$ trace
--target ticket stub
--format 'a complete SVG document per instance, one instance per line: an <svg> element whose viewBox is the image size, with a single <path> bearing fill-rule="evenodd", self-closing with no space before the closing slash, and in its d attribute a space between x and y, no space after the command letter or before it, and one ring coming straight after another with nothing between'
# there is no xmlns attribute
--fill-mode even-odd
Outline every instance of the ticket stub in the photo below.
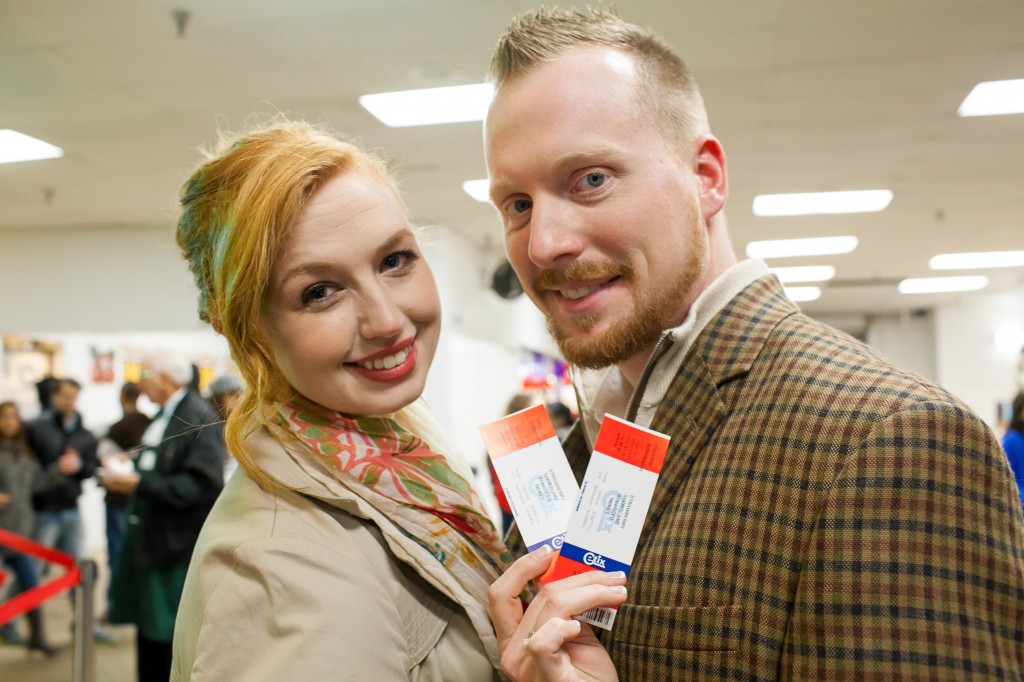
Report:
<svg viewBox="0 0 1024 682"><path fill-rule="evenodd" d="M561 546L564 534L579 493L579 488L544 405L537 405L479 427L499 481L507 499L521 536L530 551L546 545L556 552Z"/></svg>
<svg viewBox="0 0 1024 682"><path fill-rule="evenodd" d="M630 567L669 444L668 436L606 414L599 431L593 454L585 474L577 506L570 518L560 553L552 567L542 580L548 582L591 570L622 571L628 576ZM597 608L575 617L599 627L611 629L617 611L611 608Z"/></svg>

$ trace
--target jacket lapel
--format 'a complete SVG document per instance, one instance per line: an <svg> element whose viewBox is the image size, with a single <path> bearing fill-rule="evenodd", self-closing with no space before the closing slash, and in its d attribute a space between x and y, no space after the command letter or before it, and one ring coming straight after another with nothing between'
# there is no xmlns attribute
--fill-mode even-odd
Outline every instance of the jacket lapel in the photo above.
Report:
<svg viewBox="0 0 1024 682"><path fill-rule="evenodd" d="M746 374L775 327L784 318L799 311L785 296L777 278L770 276L753 282L723 308L698 336L680 367L654 417L651 429L671 435L670 446L639 542L642 546L664 513L666 506L686 483L688 474L696 460L705 453L710 439L731 408L723 400L719 389L727 383Z"/></svg>

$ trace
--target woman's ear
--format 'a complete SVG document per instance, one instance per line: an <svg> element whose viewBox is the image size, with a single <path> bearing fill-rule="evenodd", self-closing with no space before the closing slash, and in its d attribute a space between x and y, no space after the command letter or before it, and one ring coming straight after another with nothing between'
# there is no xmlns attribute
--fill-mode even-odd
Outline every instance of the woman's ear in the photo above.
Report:
<svg viewBox="0 0 1024 682"><path fill-rule="evenodd" d="M699 184L699 193L703 217L709 218L721 211L725 204L728 196L728 181L725 152L720 142L714 136L706 135L699 139L695 155L695 171Z"/></svg>

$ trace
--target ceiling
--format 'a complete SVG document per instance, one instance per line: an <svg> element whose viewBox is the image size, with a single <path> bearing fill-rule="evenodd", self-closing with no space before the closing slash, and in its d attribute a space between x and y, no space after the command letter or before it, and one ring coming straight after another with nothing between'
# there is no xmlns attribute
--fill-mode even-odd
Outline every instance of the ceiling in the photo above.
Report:
<svg viewBox="0 0 1024 682"><path fill-rule="evenodd" d="M388 130L357 104L362 93L481 82L494 42L511 16L533 5L525 0L146 0L0 0L0 127L19 130L65 148L63 159L0 165L0 245L3 231L120 226L130 229L169 229L175 219L177 189L219 129L232 131L277 112L329 125L387 153L396 166L416 222L442 225L493 250L501 249L495 211L462 193L463 180L485 177L479 122ZM686 58L702 87L713 129L727 150L731 184L727 215L734 246L740 254L750 240L854 234L861 246L850 255L771 261L771 265L833 264L839 272L818 301L802 304L811 314L885 314L971 299L975 294L900 296L894 286L901 278L937 274L927 269L928 257L940 252L1024 249L1024 115L958 119L956 109L976 82L1024 77L1024 3L1020 0L617 0L620 16L654 28ZM890 188L896 196L884 213L759 219L750 210L756 193ZM989 271L988 293L1024 290L1024 267ZM175 22L176 9L189 12L182 31Z"/></svg>

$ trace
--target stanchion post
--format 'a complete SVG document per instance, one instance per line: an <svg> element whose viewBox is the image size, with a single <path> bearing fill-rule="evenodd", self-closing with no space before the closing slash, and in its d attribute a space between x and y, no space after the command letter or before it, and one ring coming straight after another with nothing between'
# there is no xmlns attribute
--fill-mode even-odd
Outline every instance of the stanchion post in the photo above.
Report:
<svg viewBox="0 0 1024 682"><path fill-rule="evenodd" d="M78 562L80 573L80 583L74 587L75 627L72 672L72 682L94 682L94 635L93 631L94 611L94 589L97 572L95 561L86 559Z"/></svg>

